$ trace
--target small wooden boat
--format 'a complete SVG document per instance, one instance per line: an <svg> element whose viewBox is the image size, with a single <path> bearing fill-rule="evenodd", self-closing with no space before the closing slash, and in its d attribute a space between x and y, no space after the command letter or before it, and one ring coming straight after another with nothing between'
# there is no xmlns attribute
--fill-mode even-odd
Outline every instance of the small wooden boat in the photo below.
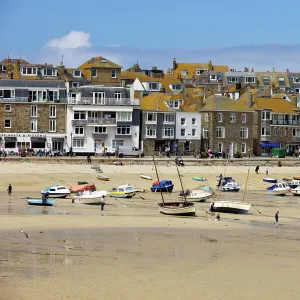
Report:
<svg viewBox="0 0 300 300"><path fill-rule="evenodd" d="M74 196L72 200L72 203L76 203L94 205L100 205L104 203L105 203L105 197L110 194L109 193L109 192L104 190L102 191L97 191L91 192L93 191L86 191L82 193L80 192L79 191L78 195Z"/></svg>
<svg viewBox="0 0 300 300"><path fill-rule="evenodd" d="M57 185L53 186L51 186L47 188L46 189L41 191L41 194L45 194L48 193L48 197L51 198L64 198L68 196L71 192L70 190L63 186Z"/></svg>
<svg viewBox="0 0 300 300"><path fill-rule="evenodd" d="M185 197L187 201L196 202L204 202L212 196L212 194L210 193L205 192L202 190L196 190L188 191L188 189L185 193ZM182 191L179 196L179 198L184 198L184 195L182 195Z"/></svg>
<svg viewBox="0 0 300 300"><path fill-rule="evenodd" d="M279 182L281 183L277 183L272 186L268 188L267 189L267 193L271 195L279 196L283 196L287 194L288 193L290 188L289 187L285 182Z"/></svg>
<svg viewBox="0 0 300 300"><path fill-rule="evenodd" d="M109 181L110 180L108 176L107 176L101 175L103 176L98 176L97 179L103 181Z"/></svg>
<svg viewBox="0 0 300 300"><path fill-rule="evenodd" d="M33 198L27 197L26 199L25 197L25 201L30 205L45 206L53 206L55 199L46 199L46 201L43 205L43 200L39 198Z"/></svg>
<svg viewBox="0 0 300 300"><path fill-rule="evenodd" d="M87 190L95 191L96 189L95 185L94 184L90 184L88 183L86 184L82 184L72 185L70 188L70 190L72 193L83 192Z"/></svg>
<svg viewBox="0 0 300 300"><path fill-rule="evenodd" d="M193 202L166 202L164 203L158 203L160 213L169 215L188 216L195 216L196 210Z"/></svg>
<svg viewBox="0 0 300 300"><path fill-rule="evenodd" d="M300 196L300 185L295 188L290 190L293 194L295 196Z"/></svg>
<svg viewBox="0 0 300 300"><path fill-rule="evenodd" d="M150 180L152 180L152 177L147 175L142 174L138 175L143 179Z"/></svg>
<svg viewBox="0 0 300 300"><path fill-rule="evenodd" d="M264 183L265 182L272 183L277 183L277 179L271 178L263 178Z"/></svg>
<svg viewBox="0 0 300 300"><path fill-rule="evenodd" d="M205 179L201 177L193 176L195 177L192 177L193 180L200 181L205 181Z"/></svg>
<svg viewBox="0 0 300 300"><path fill-rule="evenodd" d="M242 202L224 201L215 201L214 204L214 208L215 212L231 213L236 214L248 214L251 204L246 203Z"/></svg>
<svg viewBox="0 0 300 300"><path fill-rule="evenodd" d="M172 193L174 185L173 185L172 181L168 180L163 180L159 182L157 181L155 181L150 189L153 192L161 192L159 191L165 192Z"/></svg>
<svg viewBox="0 0 300 300"><path fill-rule="evenodd" d="M115 189L109 193L111 197L118 198L132 198L136 193L134 187L127 184L126 185L122 185Z"/></svg>

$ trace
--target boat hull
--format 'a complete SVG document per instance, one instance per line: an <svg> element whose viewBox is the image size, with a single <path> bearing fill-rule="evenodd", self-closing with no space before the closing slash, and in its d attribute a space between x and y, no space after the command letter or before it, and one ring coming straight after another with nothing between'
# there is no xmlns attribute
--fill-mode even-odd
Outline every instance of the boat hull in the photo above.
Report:
<svg viewBox="0 0 300 300"><path fill-rule="evenodd" d="M292 189L291 192L292 192L294 196L300 196L300 189L298 188L294 189Z"/></svg>
<svg viewBox="0 0 300 300"><path fill-rule="evenodd" d="M55 199L47 199L45 203L43 205L43 203L42 199L28 198L25 199L25 200L29 205L44 206L53 206Z"/></svg>
<svg viewBox="0 0 300 300"><path fill-rule="evenodd" d="M102 177L101 176L97 177L98 180L103 181L109 181L110 180L109 177Z"/></svg>
<svg viewBox="0 0 300 300"><path fill-rule="evenodd" d="M269 178L263 178L264 183L265 182L272 183L277 183L277 179Z"/></svg>
<svg viewBox="0 0 300 300"><path fill-rule="evenodd" d="M153 187L149 188L151 189L151 192L160 192L161 189L161 192L170 193L172 193L173 189L173 186L169 186L167 187L161 187L163 188L157 187Z"/></svg>
<svg viewBox="0 0 300 300"><path fill-rule="evenodd" d="M210 193L206 193L200 190L200 192L196 192L193 190L190 195L186 195L186 200L190 202L206 202L206 200L210 198L213 195ZM183 199L184 198L183 196L179 196L179 198Z"/></svg>
<svg viewBox="0 0 300 300"><path fill-rule="evenodd" d="M54 198L52 199L59 198L65 198L71 193L53 193L49 192L49 198Z"/></svg>
<svg viewBox="0 0 300 300"><path fill-rule="evenodd" d="M135 192L110 192L110 196L116 198L132 198L135 194Z"/></svg>
<svg viewBox="0 0 300 300"><path fill-rule="evenodd" d="M288 190L279 190L273 191L275 190L271 190L267 191L268 196L269 195L278 196L285 196L288 192Z"/></svg>
<svg viewBox="0 0 300 300"><path fill-rule="evenodd" d="M140 174L139 176L143 179L150 180L152 180L152 177L151 176L147 176L147 175Z"/></svg>
<svg viewBox="0 0 300 300"><path fill-rule="evenodd" d="M191 178L194 180L199 181L205 181L205 179L201 177L195 177L197 176Z"/></svg>
<svg viewBox="0 0 300 300"><path fill-rule="evenodd" d="M190 202L188 202L188 205L181 207L180 205L184 204L182 203L184 202L173 202L169 203L165 203L163 206L163 203L158 203L160 213L168 215L185 216L195 216L196 212L196 210L194 204Z"/></svg>
<svg viewBox="0 0 300 300"><path fill-rule="evenodd" d="M104 203L105 203L102 198L85 198L75 197L72 199L72 203L84 204L91 205L100 205Z"/></svg>
<svg viewBox="0 0 300 300"><path fill-rule="evenodd" d="M214 206L215 212L219 212L237 214L248 214L251 204L244 203L240 202L222 201L216 201L215 203L214 201Z"/></svg>

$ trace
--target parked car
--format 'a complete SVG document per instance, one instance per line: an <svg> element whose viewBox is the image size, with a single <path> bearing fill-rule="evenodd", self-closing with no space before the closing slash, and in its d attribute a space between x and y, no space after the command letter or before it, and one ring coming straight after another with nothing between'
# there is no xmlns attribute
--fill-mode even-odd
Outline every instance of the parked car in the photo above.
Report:
<svg viewBox="0 0 300 300"><path fill-rule="evenodd" d="M144 157L144 155L137 147L125 146L119 146L117 152L117 156L121 158L128 156L139 157Z"/></svg>

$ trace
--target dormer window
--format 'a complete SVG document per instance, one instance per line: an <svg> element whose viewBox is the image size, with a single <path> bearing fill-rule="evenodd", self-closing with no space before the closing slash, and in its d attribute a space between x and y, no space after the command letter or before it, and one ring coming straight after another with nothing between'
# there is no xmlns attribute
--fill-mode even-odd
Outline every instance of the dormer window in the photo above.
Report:
<svg viewBox="0 0 300 300"><path fill-rule="evenodd" d="M183 75L181 76L187 76L187 70L182 70L181 74Z"/></svg>
<svg viewBox="0 0 300 300"><path fill-rule="evenodd" d="M215 75L210 75L210 80L216 80L217 78L217 76Z"/></svg>
<svg viewBox="0 0 300 300"><path fill-rule="evenodd" d="M107 60L103 59L101 59L100 62L103 63L107 63Z"/></svg>
<svg viewBox="0 0 300 300"><path fill-rule="evenodd" d="M74 70L73 72L73 76L76 77L81 77L81 71L79 70Z"/></svg>
<svg viewBox="0 0 300 300"><path fill-rule="evenodd" d="M265 76L261 79L263 79L263 85L270 85L270 78L266 76Z"/></svg>
<svg viewBox="0 0 300 300"><path fill-rule="evenodd" d="M169 104L168 107L171 108L175 108L173 109L179 108L179 101L176 101L172 100L167 103Z"/></svg>
<svg viewBox="0 0 300 300"><path fill-rule="evenodd" d="M57 76L57 72L56 69L52 68L46 68L44 69L43 70L43 76Z"/></svg>
<svg viewBox="0 0 300 300"><path fill-rule="evenodd" d="M300 83L300 77L294 77L293 80L294 83Z"/></svg>
<svg viewBox="0 0 300 300"><path fill-rule="evenodd" d="M239 78L237 77L228 77L228 82L231 83L238 83L239 82Z"/></svg>
<svg viewBox="0 0 300 300"><path fill-rule="evenodd" d="M22 75L28 76L37 75L37 68L35 67L24 67L26 68L21 68L21 71Z"/></svg>
<svg viewBox="0 0 300 300"><path fill-rule="evenodd" d="M180 84L172 84L172 90L181 90L182 89L182 85Z"/></svg>
<svg viewBox="0 0 300 300"><path fill-rule="evenodd" d="M255 77L245 77L245 83L255 83Z"/></svg>
<svg viewBox="0 0 300 300"><path fill-rule="evenodd" d="M149 90L159 90L159 83L151 82L149 84Z"/></svg>
<svg viewBox="0 0 300 300"><path fill-rule="evenodd" d="M206 69L196 69L196 75L201 75L203 73L209 71Z"/></svg>
<svg viewBox="0 0 300 300"><path fill-rule="evenodd" d="M285 81L284 77L279 77L278 79L279 83L279 86L285 86Z"/></svg>

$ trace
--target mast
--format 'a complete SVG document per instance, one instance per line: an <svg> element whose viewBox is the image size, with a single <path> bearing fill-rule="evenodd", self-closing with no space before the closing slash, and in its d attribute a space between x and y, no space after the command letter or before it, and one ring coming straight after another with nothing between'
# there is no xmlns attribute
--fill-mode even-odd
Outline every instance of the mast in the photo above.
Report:
<svg viewBox="0 0 300 300"><path fill-rule="evenodd" d="M158 182L159 183L159 187L160 191L163 204L164 207L164 200L162 190L160 184L159 176L158 173L154 157L154 154L153 156L153 160L156 173Z"/></svg>
<svg viewBox="0 0 300 300"><path fill-rule="evenodd" d="M184 201L187 202L185 193L181 178L178 167L178 165L176 165L177 171L179 178L181 186L183 191Z"/></svg>
<svg viewBox="0 0 300 300"><path fill-rule="evenodd" d="M248 168L248 172L246 180L244 192L243 197L243 203L245 198L246 192L248 181L250 168Z"/></svg>

